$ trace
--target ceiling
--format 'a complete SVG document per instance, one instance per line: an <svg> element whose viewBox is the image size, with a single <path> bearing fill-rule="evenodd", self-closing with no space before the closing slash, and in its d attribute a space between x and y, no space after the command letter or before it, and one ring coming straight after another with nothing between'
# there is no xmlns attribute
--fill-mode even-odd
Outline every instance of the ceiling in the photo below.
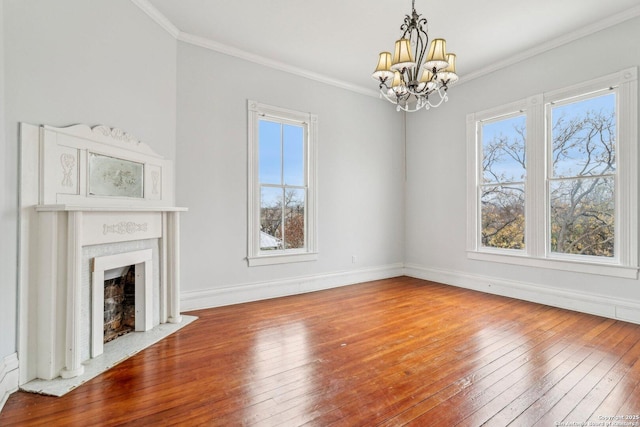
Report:
<svg viewBox="0 0 640 427"><path fill-rule="evenodd" d="M197 36L211 41L216 45L256 58L306 71L356 87L376 89L377 85L371 78L380 51L393 51L394 42L401 34L399 28L411 8L411 0L328 0L312 1L290 0L146 0L147 5L168 19L180 32L178 37ZM640 16L640 0L533 0L525 1L503 0L451 0L443 1L415 0L416 11L428 20L429 38L446 38L448 52L457 53L457 70L463 82L500 67L636 16Z"/></svg>

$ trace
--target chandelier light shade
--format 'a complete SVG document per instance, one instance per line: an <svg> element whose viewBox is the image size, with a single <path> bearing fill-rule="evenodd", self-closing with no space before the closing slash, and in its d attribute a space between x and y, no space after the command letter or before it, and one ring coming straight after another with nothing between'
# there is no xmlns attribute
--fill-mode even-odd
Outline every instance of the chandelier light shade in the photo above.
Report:
<svg viewBox="0 0 640 427"><path fill-rule="evenodd" d="M404 38L396 41L393 59L391 67L391 70L395 71L399 71L405 68L409 69L415 67L415 63L410 47L410 40Z"/></svg>
<svg viewBox="0 0 640 427"><path fill-rule="evenodd" d="M404 22L400 28L402 32L401 38L396 41L393 55L389 52L380 52L378 64L372 76L379 83L380 95L395 104L397 111L415 112L423 108L427 109L440 106L444 102L448 100L447 91L449 86L458 80L455 66L456 54L446 52L446 40L439 38L433 39L429 44L429 38L426 30L427 20L415 11L415 0L412 0L412 15L405 15Z"/></svg>
<svg viewBox="0 0 640 427"><path fill-rule="evenodd" d="M376 79L386 80L394 77L394 72L390 71L392 62L391 61L391 52L380 52L379 57L378 64L375 71L374 70L373 77Z"/></svg>
<svg viewBox="0 0 640 427"><path fill-rule="evenodd" d="M431 43L427 59L424 65L425 68L430 70L434 68L438 70L446 68L448 66L446 50L446 41L443 39L434 39Z"/></svg>

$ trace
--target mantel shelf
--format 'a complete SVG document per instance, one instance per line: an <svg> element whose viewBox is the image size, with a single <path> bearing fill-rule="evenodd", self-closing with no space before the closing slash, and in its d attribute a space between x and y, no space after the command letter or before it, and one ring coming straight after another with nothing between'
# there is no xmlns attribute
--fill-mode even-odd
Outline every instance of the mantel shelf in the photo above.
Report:
<svg viewBox="0 0 640 427"><path fill-rule="evenodd" d="M80 205L58 204L51 204L47 205L36 205L35 209L39 212L71 211L98 212L184 212L189 209L185 207L165 206L129 206L125 205L121 206L114 205L106 206L92 206Z"/></svg>

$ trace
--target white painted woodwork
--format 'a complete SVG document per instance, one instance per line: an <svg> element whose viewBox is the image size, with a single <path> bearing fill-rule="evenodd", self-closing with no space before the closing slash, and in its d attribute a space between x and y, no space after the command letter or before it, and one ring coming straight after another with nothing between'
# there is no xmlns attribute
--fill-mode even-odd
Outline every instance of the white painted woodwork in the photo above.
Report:
<svg viewBox="0 0 640 427"><path fill-rule="evenodd" d="M19 379L18 370L19 365L17 353L13 353L0 359L0 409L1 411L10 394L14 392L18 389L18 377Z"/></svg>
<svg viewBox="0 0 640 427"><path fill-rule="evenodd" d="M154 320L154 303L159 309L159 323L180 321L179 213L187 209L173 206L173 164L155 154L149 147L124 131L103 126L90 127L82 125L60 128L21 124L21 246L19 292L22 299L20 321L20 384L36 378L50 380L57 377L70 378L83 374L83 348L90 347L90 357L98 357L103 350L104 270L129 265L136 265L136 331L148 331L158 325ZM143 164L144 182L143 197L99 197L89 193L87 164L90 153L96 153ZM83 274L83 249L89 246L103 245L105 251L112 251L115 244L149 240L157 240L159 266L153 267L153 249L103 254L94 258L89 287L91 295L87 306L82 294L85 278ZM90 338L83 336L82 311L90 311ZM160 272L157 279L162 283L154 284L154 268Z"/></svg>
<svg viewBox="0 0 640 427"><path fill-rule="evenodd" d="M544 93L498 107L467 115L467 169L469 173L467 181L467 258L474 260L583 273L637 280L640 269L638 265L638 180L637 165L638 159L637 136L638 123L637 106L637 66L565 88ZM616 245L614 257L587 257L565 254L551 253L548 231L549 194L546 186L544 166L548 150L544 124L546 104L559 100L595 92L608 87L617 87L618 106L616 112L623 119L618 121L618 138L616 144L617 173L616 182ZM521 250L482 247L480 239L480 198L478 187L482 177L479 148L477 141L477 123L516 112L527 112L527 198L526 209L527 227L525 239L527 243L525 249Z"/></svg>
<svg viewBox="0 0 640 427"><path fill-rule="evenodd" d="M173 212L167 215L167 223L168 227L172 232L168 233L166 241L166 245L167 257L172 261L166 263L168 270L168 283L172 285L165 289L168 293L167 309L168 307L168 317L167 321L171 323L180 323L182 319L180 313L180 283L179 278L180 266L179 227L179 212Z"/></svg>
<svg viewBox="0 0 640 427"><path fill-rule="evenodd" d="M67 265L67 282L66 331L65 338L66 342L65 353L65 366L60 372L61 378L70 378L80 375L84 372L84 368L81 363L80 350L80 331L81 307L80 303L81 297L81 284L82 234L82 212L74 211L67 214L67 251L66 255ZM52 256L50 257L55 259L58 257Z"/></svg>
<svg viewBox="0 0 640 427"><path fill-rule="evenodd" d="M91 334L91 357L96 357L102 354L104 346L103 337L103 327L104 291L105 271L121 267L135 265L135 331L149 331L153 326L152 314L153 306L151 297L152 293L152 273L151 269L152 251L148 250L134 251L94 258L92 276L92 289L93 295L92 299ZM161 294L160 299L167 298Z"/></svg>

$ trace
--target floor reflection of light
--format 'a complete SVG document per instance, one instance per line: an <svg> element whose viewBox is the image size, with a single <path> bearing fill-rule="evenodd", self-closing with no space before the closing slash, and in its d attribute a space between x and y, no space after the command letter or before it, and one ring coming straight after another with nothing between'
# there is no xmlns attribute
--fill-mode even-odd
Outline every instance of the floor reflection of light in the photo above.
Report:
<svg viewBox="0 0 640 427"><path fill-rule="evenodd" d="M259 423L263 421L271 424L284 421L304 418L305 414L309 414L312 401L309 396L313 379L314 362L311 353L308 340L308 332L304 321L262 329L257 332L254 341L250 365L245 379L249 401L245 407L244 423Z"/></svg>

